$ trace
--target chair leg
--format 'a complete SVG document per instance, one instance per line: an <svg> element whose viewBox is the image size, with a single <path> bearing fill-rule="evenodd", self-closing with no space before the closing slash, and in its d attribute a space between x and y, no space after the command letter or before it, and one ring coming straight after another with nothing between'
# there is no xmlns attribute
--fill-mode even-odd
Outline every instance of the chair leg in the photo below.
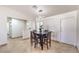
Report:
<svg viewBox="0 0 79 59"><path fill-rule="evenodd" d="M48 48L48 43L47 45L47 50Z"/></svg>
<svg viewBox="0 0 79 59"><path fill-rule="evenodd" d="M31 47L33 44L32 37L31 39L30 37L31 41Z"/></svg>
<svg viewBox="0 0 79 59"><path fill-rule="evenodd" d="M51 35L49 38L49 45L51 48Z"/></svg>
<svg viewBox="0 0 79 59"><path fill-rule="evenodd" d="M50 38L49 45L51 48L51 40Z"/></svg>
<svg viewBox="0 0 79 59"><path fill-rule="evenodd" d="M48 44L48 39L46 39L46 45L48 50L48 46L49 42Z"/></svg>
<svg viewBox="0 0 79 59"><path fill-rule="evenodd" d="M43 46L41 48L43 51Z"/></svg>
<svg viewBox="0 0 79 59"><path fill-rule="evenodd" d="M40 43L41 49L42 51L43 49L43 44Z"/></svg>
<svg viewBox="0 0 79 59"><path fill-rule="evenodd" d="M38 41L36 39L35 42L34 48L36 48L36 46L38 43Z"/></svg>

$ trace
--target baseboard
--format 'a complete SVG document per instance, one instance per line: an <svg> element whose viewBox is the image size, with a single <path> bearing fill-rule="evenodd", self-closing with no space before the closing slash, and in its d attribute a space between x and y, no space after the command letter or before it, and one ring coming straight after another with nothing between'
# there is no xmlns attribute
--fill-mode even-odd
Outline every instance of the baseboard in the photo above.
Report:
<svg viewBox="0 0 79 59"><path fill-rule="evenodd" d="M56 41L55 42L64 44L76 47L77 46L71 45L73 44L69 44L62 42L56 40L52 40L52 41Z"/></svg>
<svg viewBox="0 0 79 59"><path fill-rule="evenodd" d="M27 38L23 38L24 40L29 39L30 39L28 36Z"/></svg>
<svg viewBox="0 0 79 59"><path fill-rule="evenodd" d="M20 37L11 37L11 39L21 38L23 36L18 36Z"/></svg>
<svg viewBox="0 0 79 59"><path fill-rule="evenodd" d="M50 40L58 43L60 42L56 40L55 40Z"/></svg>
<svg viewBox="0 0 79 59"><path fill-rule="evenodd" d="M0 43L0 47L4 46L8 44L8 42L2 42L4 43Z"/></svg>
<svg viewBox="0 0 79 59"><path fill-rule="evenodd" d="M8 44L6 43L1 45L0 46L1 47L6 46Z"/></svg>

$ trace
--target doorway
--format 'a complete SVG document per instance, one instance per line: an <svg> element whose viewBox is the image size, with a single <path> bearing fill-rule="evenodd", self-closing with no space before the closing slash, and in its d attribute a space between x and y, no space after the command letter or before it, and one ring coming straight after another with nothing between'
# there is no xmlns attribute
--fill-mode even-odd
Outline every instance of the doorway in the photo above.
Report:
<svg viewBox="0 0 79 59"><path fill-rule="evenodd" d="M8 38L14 39L12 38L17 38L21 37L22 39L23 35L24 30L25 32L26 26L26 20L16 18L8 17L7 20L7 34Z"/></svg>

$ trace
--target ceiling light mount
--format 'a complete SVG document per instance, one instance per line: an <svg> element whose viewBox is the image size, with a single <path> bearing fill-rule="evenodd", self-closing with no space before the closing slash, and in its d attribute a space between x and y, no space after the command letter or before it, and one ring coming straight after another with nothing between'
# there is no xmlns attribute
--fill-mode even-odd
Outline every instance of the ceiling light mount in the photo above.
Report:
<svg viewBox="0 0 79 59"><path fill-rule="evenodd" d="M38 12L43 12L43 10L38 10Z"/></svg>
<svg viewBox="0 0 79 59"><path fill-rule="evenodd" d="M34 9L38 9L38 8L35 4L33 7Z"/></svg>

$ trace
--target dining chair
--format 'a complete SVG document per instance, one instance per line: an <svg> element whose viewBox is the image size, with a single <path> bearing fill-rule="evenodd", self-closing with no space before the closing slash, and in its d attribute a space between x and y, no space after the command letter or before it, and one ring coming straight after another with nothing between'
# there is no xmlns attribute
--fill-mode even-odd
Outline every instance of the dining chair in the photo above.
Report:
<svg viewBox="0 0 79 59"><path fill-rule="evenodd" d="M36 48L36 47L39 43L39 36L34 32L33 31L34 35L34 48Z"/></svg>
<svg viewBox="0 0 79 59"><path fill-rule="evenodd" d="M44 43L47 47L48 50L49 46L51 46L51 32L46 32L48 33L43 36L44 42Z"/></svg>
<svg viewBox="0 0 79 59"><path fill-rule="evenodd" d="M34 44L34 48L36 48L36 46L39 42L39 38L37 34L36 35L35 31L31 31L30 33L31 45L32 47Z"/></svg>

